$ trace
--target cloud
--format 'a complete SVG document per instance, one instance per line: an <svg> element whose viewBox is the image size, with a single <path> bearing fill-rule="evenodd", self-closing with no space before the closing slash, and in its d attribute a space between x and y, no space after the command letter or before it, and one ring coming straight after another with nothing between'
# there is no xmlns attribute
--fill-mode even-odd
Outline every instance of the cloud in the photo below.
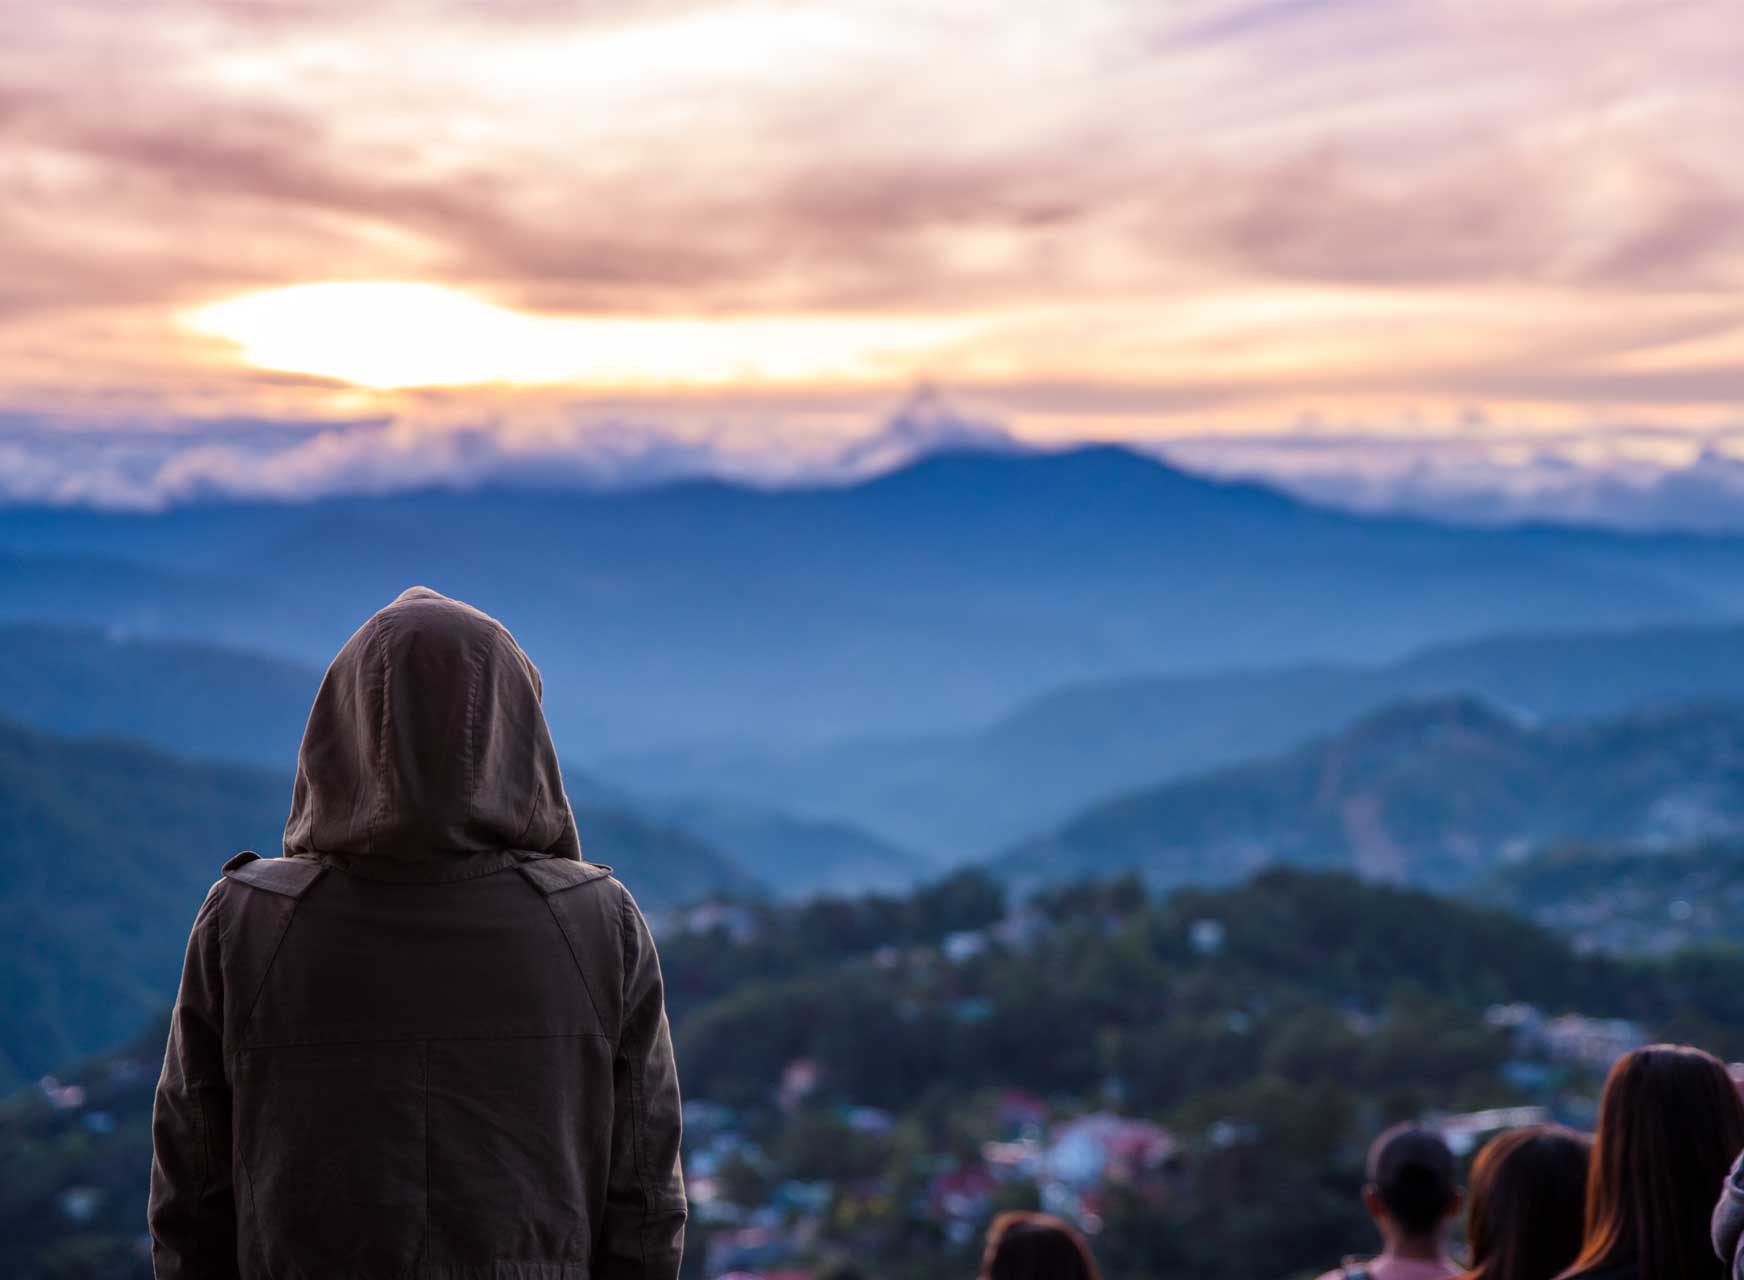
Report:
<svg viewBox="0 0 1744 1280"><path fill-rule="evenodd" d="M1736 415L1744 363L1744 171L1734 162L1744 30L1722 6L1639 0L1099 0L1048 9L919 0L677 0L636 6L542 0L340 3L336 0L93 0L77 5L0 2L0 399L92 450L88 482L13 441L10 461L38 487L160 494L166 484L297 490L348 466L371 483L442 475L574 421L635 423L687 443L710 421L732 419L731 464L774 475L835 451L915 379L936 378L1026 439L1171 437L1289 420L1298 407L1387 426L1409 446L1402 404L1447 412L1476 399L1532 429L1619 417L1706 432ZM605 413L486 386L437 398L270 372L176 321L186 308L264 289L333 279L434 282L521 312L634 321L659 345L660 325L893 322L947 334L884 362L877 385L851 385L825 371L777 385L750 372L701 406L654 378ZM259 448L228 439L210 456L168 446L178 423L241 420L335 423L319 447L262 429ZM132 422L140 442L94 444L81 426ZM163 449L183 459L173 477L153 470ZM577 381L567 397L592 402L604 389Z"/></svg>
<svg viewBox="0 0 1744 1280"><path fill-rule="evenodd" d="M143 429L125 424L96 427L14 418L0 432L0 502L154 509L205 498L306 500L334 494L392 492L431 486L471 487L488 483L568 487L636 486L695 475L755 472L703 440L687 440L638 423L606 420L529 440L491 424L423 424L372 420L332 423L192 421L167 429Z"/></svg>
<svg viewBox="0 0 1744 1280"><path fill-rule="evenodd" d="M8 141L70 172L8 192L50 206L101 187L109 200L78 221L121 228L140 253L179 238L174 210L220 230L226 254L294 226L307 255L279 262L276 283L346 271L363 252L495 282L509 294L567 307L856 305L885 299L996 298L1054 288L1131 292L1211 260L1225 276L1400 283L1454 279L1691 280L1718 264L1738 267L1741 179L1716 115L1743 94L1730 70L1744 40L1705 6L1515 4L1511 20L1487 3L1188 4L1172 19L1145 5L1092 4L1043 24L982 6L701 4L659 6L630 21L593 5L206 5L158 0L125 24L72 20L55 6L17 6L12 53L0 57ZM1521 10L1533 19L1530 59L1516 45ZM1101 254L1120 259L1118 281L1088 269ZM252 30L271 23L277 47Z"/></svg>
<svg viewBox="0 0 1744 1280"><path fill-rule="evenodd" d="M920 387L868 431L839 446L814 439L772 453L753 418L737 424L717 417L680 426L597 412L498 422L453 416L434 405L421 417L320 422L223 419L153 424L133 422L71 423L22 414L0 414L0 504L80 505L152 509L209 498L307 500L335 494L392 492L434 486L467 488L495 484L542 488L625 489L700 477L721 477L762 485L835 482L868 476L943 449L1007 450L1022 447L997 424L963 415L934 390Z"/></svg>
<svg viewBox="0 0 1744 1280"><path fill-rule="evenodd" d="M1689 432L1638 427L1591 428L1555 435L1497 427L1474 414L1469 425L1396 431L1386 436L1324 428L1174 441L1158 450L1169 461L1213 475L1266 481L1315 503L1371 514L1407 515L1477 525L1543 522L1648 530L1744 533L1744 422L1692 438Z"/></svg>
<svg viewBox="0 0 1744 1280"><path fill-rule="evenodd" d="M309 500L327 496L490 485L595 490L638 488L712 476L767 487L848 482L890 470L935 452L964 449L1001 452L1039 447L988 416L968 411L935 388L921 385L881 418L832 444L828 435L806 433L771 451L756 411L738 421L710 415L680 426L594 411L547 419L531 430L524 415L498 422L455 418L435 404L422 419L324 422L206 420L153 426L138 423L74 424L0 413L0 504L80 505L148 509L207 499ZM1480 408L1470 407L1455 421L1404 420L1372 428L1331 425L1311 417L1275 429L1185 437L1146 446L1166 461L1200 474L1265 482L1322 505L1369 514L1407 515L1477 525L1539 521L1635 529L1744 533L1744 422L1698 434L1675 428L1590 425L1552 433L1493 422Z"/></svg>

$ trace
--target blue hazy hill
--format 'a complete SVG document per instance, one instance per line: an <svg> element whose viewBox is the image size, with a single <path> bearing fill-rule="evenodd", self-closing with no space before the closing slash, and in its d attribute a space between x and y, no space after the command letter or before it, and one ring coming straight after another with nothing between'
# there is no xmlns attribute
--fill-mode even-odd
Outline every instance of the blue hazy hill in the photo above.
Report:
<svg viewBox="0 0 1744 1280"><path fill-rule="evenodd" d="M129 1036L172 999L193 914L227 858L241 847L276 852L290 798L288 774L244 765L181 759L131 741L66 739L0 720L0 1092ZM714 892L753 894L760 890L752 877L699 837L614 804L578 805L577 820L590 858L609 863L644 903L655 909Z"/></svg>
<svg viewBox="0 0 1744 1280"><path fill-rule="evenodd" d="M773 491L709 481L634 492L527 490L434 491L292 503L202 503L149 514L37 508L0 511L0 617L79 621L258 650L307 664L324 662L363 617L413 581L463 596L506 619L546 673L552 723L572 755L752 734L781 742L817 741L853 732L931 732L968 727L1052 686L1140 671L1176 672L1312 660L1381 661L1424 645L1506 629L1591 628L1719 620L1739 604L1724 586L1744 560L1744 541L1710 541L1696 558L1685 540L1459 528L1317 510L1262 486L1206 481L1125 449L1098 447L1048 454L944 453L865 483Z"/></svg>
<svg viewBox="0 0 1744 1280"><path fill-rule="evenodd" d="M136 739L178 755L257 764L288 781L320 675L312 668L277 658L190 641L147 639L75 624L0 624L0 716L63 735ZM609 823L611 846L632 821L644 829L628 841L632 848L645 847L647 827L667 829L666 851L645 890L655 902L678 901L687 896L678 853L690 836L721 852L746 873L745 890L799 896L825 891L905 888L936 868L930 861L846 823L793 817L776 807L717 799L640 799L573 771L567 779L572 800L596 827L584 833L592 851ZM699 857L700 887L724 887L731 883Z"/></svg>
<svg viewBox="0 0 1744 1280"><path fill-rule="evenodd" d="M1744 833L1744 705L1701 704L1635 712L1621 717L1531 726L1473 697L1453 697L1393 705L1339 732L1282 755L1123 794L1090 807L1046 835L1021 843L992 864L1015 879L1064 880L1136 870L1157 885L1231 882L1278 864L1358 872L1366 877L1445 889L1466 887L1546 847L1571 841L1602 842L1644 849L1665 848Z"/></svg>
<svg viewBox="0 0 1744 1280"><path fill-rule="evenodd" d="M598 761L593 768L640 795L729 795L764 803L799 803L950 858L973 857L1056 823L1100 797L1284 751L1388 704L1467 692L1527 718L1568 719L1611 715L1639 707L1702 699L1744 700L1744 627L1722 625L1503 635L1428 647L1395 661L1372 665L1317 663L1193 674L1129 676L1071 684L1028 700L983 728L962 733L857 737L809 750L739 744L701 744Z"/></svg>
<svg viewBox="0 0 1744 1280"><path fill-rule="evenodd" d="M310 666L280 658L193 641L146 638L120 630L60 623L0 623L0 715L66 735L121 737L149 742L182 755L256 763L289 773L321 675Z"/></svg>

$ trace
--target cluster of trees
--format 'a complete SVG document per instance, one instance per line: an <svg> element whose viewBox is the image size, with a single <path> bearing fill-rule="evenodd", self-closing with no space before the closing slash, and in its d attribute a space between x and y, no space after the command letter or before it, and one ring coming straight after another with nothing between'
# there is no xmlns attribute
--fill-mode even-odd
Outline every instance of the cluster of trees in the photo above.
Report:
<svg viewBox="0 0 1744 1280"><path fill-rule="evenodd" d="M937 944L956 932L984 930L1008 910L998 887L970 873L901 901L882 899L757 909L758 936L736 944L724 933L677 935L663 949L676 1005L680 1060L688 1093L737 1107L761 1159L733 1172L732 1194L751 1205L788 1178L839 1185L851 1210L832 1217L818 1255L877 1259L877 1275L972 1274L972 1257L943 1243L917 1198L929 1173L976 1160L981 1142L1000 1136L992 1099L1012 1085L1046 1095L1061 1113L1105 1107L1163 1122L1186 1143L1190 1174L1167 1202L1116 1188L1107 1195L1099 1246L1113 1275L1251 1276L1256 1256L1273 1258L1281 1275L1365 1247L1369 1236L1354 1195L1365 1139L1392 1119L1539 1101L1576 1120L1598 1090L1595 1072L1561 1064L1528 1088L1509 1072L1510 1039L1484 1022L1489 1005L1526 1000L1547 1011L1634 1018L1656 1033L1744 1057L1744 953L1705 949L1649 961L1577 954L1558 936L1497 910L1334 874L1275 870L1233 889L1183 890L1154 901L1135 878L1054 889L1033 900L1018 928L997 929L953 958ZM783 1066L801 1056L818 1064L822 1087L797 1114L772 1105ZM841 1117L845 1104L885 1107L897 1116L891 1133L871 1138ZM1021 1202L1035 1193L1019 1184L1002 1192Z"/></svg>
<svg viewBox="0 0 1744 1280"><path fill-rule="evenodd" d="M1373 1090L1429 1080L1446 1100L1451 1075L1483 1075L1501 1063L1506 1046L1482 1025L1490 1004L1527 1000L1549 1010L1634 1018L1744 1056L1744 957L1728 949L1689 951L1655 961L1577 954L1557 935L1497 910L1330 873L1275 870L1233 889L1181 890L1154 902L1134 878L1049 891L1033 900L1033 925L1022 943L991 933L984 949L953 963L933 944L953 932L982 929L1006 912L1001 886L967 872L912 897L752 908L758 936L739 943L723 932L683 934L666 940L663 951L689 1091L736 1105L763 1099L783 1062L810 1056L845 1097L871 1106L901 1103L917 1080L944 1080L963 1090L1004 1084L1090 1096L1113 1077L1136 1106L1165 1110L1210 1088L1264 1073L1301 1081L1340 1080ZM1214 922L1217 945L1195 946L1195 925Z"/></svg>

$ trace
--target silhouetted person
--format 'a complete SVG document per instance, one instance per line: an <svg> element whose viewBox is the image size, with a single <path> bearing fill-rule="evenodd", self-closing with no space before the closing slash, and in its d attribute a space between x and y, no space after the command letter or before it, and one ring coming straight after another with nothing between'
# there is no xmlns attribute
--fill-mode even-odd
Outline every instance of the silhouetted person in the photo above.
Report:
<svg viewBox="0 0 1744 1280"><path fill-rule="evenodd" d="M282 859L244 853L228 862L195 919L156 1102L149 1216L157 1275L165 1280L430 1278L438 1280L671 1280L678 1271L687 1207L679 1168L680 1104L657 957L639 908L606 867L585 863L540 703L540 675L501 624L466 605L416 587L370 619L345 645L322 680L302 745Z"/></svg>
<svg viewBox="0 0 1744 1280"><path fill-rule="evenodd" d="M1383 1252L1368 1262L1348 1261L1343 1268L1326 1273L1324 1280L1444 1280L1461 1271L1446 1250L1447 1225L1461 1204L1457 1162L1444 1139L1436 1132L1410 1124L1399 1124L1383 1132L1370 1147L1366 1164L1367 1182L1363 1190L1363 1203L1383 1239Z"/></svg>
<svg viewBox="0 0 1744 1280"><path fill-rule="evenodd" d="M1565 1276L1590 1280L1716 1280L1727 1272L1710 1245L1709 1228L1714 1199L1730 1164L1744 1146L1744 1107L1725 1067L1711 1055L1694 1048L1661 1045L1637 1050L1620 1058L1609 1073L1602 1096L1587 1198L1585 1236L1581 1253Z"/></svg>
<svg viewBox="0 0 1744 1280"><path fill-rule="evenodd" d="M979 1280L1101 1280L1086 1239L1072 1225L1052 1215L1030 1212L1005 1212L995 1218L988 1231Z"/></svg>
<svg viewBox="0 0 1744 1280"><path fill-rule="evenodd" d="M1562 1126L1529 1126L1502 1133L1484 1146L1473 1163L1468 1193L1467 1237L1470 1248L1470 1268L1463 1280L1553 1280L1572 1264L1582 1247L1591 1143L1586 1137Z"/></svg>

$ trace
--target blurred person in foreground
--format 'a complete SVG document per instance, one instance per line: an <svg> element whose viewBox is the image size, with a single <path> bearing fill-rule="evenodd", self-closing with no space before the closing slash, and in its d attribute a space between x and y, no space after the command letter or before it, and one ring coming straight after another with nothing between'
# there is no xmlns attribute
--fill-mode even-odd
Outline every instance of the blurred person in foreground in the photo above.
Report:
<svg viewBox="0 0 1744 1280"><path fill-rule="evenodd" d="M194 922L154 1111L149 1223L159 1280L436 1276L446 1280L672 1280L679 1268L687 1206L679 1167L680 1101L655 947L636 904L605 867L585 863L541 705L541 677L504 627L481 611L416 587L370 618L346 643L324 677L303 738L282 859L243 853L227 863Z"/></svg>
<svg viewBox="0 0 1744 1280"><path fill-rule="evenodd" d="M1470 1268L1463 1280L1553 1280L1572 1264L1582 1247L1591 1143L1585 1136L1560 1126L1527 1126L1503 1133L1484 1145L1473 1164L1468 1191L1467 1237L1470 1250Z"/></svg>
<svg viewBox="0 0 1744 1280"><path fill-rule="evenodd" d="M1720 1280L1728 1269L1715 1255L1709 1233L1714 1200L1735 1157L1744 1149L1744 1106L1726 1068L1712 1055L1691 1047L1661 1045L1635 1050L1618 1060L1607 1077L1601 1101L1588 1190L1583 1248L1565 1276L1576 1280Z"/></svg>
<svg viewBox="0 0 1744 1280"><path fill-rule="evenodd" d="M1727 1176L1711 1221L1711 1238L1716 1253L1734 1280L1744 1277L1744 1249L1739 1248L1744 1239L1744 1155L1742 1153Z"/></svg>
<svg viewBox="0 0 1744 1280"><path fill-rule="evenodd" d="M1321 1280L1441 1280L1458 1275L1462 1270L1447 1252L1447 1226L1462 1204L1457 1163L1445 1139L1433 1131L1407 1122L1386 1130L1371 1144L1366 1163L1367 1182L1362 1192L1364 1205L1382 1238L1383 1252L1367 1262L1348 1260L1342 1268L1326 1273Z"/></svg>
<svg viewBox="0 0 1744 1280"><path fill-rule="evenodd" d="M1734 1280L1744 1275L1744 1257L1740 1256L1740 1245L1744 1240L1744 1154L1742 1152L1729 1171L1711 1220L1711 1239L1717 1255L1726 1266ZM1744 1064L1734 1062L1728 1065L1728 1073L1744 1098Z"/></svg>
<svg viewBox="0 0 1744 1280"><path fill-rule="evenodd" d="M1014 1211L999 1214L990 1225L978 1280L1100 1280L1100 1275L1087 1242L1081 1233L1063 1219L1044 1213Z"/></svg>

